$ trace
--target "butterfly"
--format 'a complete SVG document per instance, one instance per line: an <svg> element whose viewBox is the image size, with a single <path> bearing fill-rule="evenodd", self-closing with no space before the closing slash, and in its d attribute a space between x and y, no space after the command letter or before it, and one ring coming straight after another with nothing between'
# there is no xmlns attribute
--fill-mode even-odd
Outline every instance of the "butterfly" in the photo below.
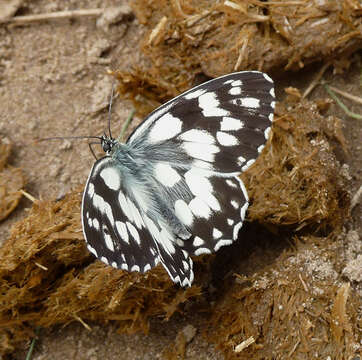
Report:
<svg viewBox="0 0 362 360"><path fill-rule="evenodd" d="M105 155L94 163L86 184L82 201L82 227L88 250L101 261L115 268L144 273L161 263L173 281L184 287L192 284L194 277L192 256L213 253L237 240L249 203L248 193L239 175L250 167L261 153L270 134L275 104L274 82L267 74L256 71L242 71L222 76L199 85L174 98L150 113L142 123L135 129L126 142L122 143L108 135L101 136L101 145Z"/></svg>

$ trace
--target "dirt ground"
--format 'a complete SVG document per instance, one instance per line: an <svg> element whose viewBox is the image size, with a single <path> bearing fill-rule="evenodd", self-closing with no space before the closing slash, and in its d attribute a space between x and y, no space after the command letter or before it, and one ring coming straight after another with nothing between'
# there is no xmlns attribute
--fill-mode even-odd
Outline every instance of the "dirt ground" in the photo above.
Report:
<svg viewBox="0 0 362 360"><path fill-rule="evenodd" d="M0 27L0 138L15 145L9 163L24 170L27 181L26 191L37 199L59 198L80 184L84 183L94 160L85 141L53 141L34 143L35 139L57 136L78 135L98 135L103 133L107 120L107 105L113 81L106 71L118 63L127 64L137 63L139 54L137 44L144 30L136 19L108 27L97 24L95 18L84 17L73 20L56 20L13 27ZM223 359L222 355L204 340L198 329L206 319L201 315L190 312L173 318L166 323L159 319L152 320L150 335L119 335L113 325L102 327L96 324L90 324L92 331L88 331L80 324L74 323L64 327L42 330L32 359L131 359L158 359L165 348L174 341L177 333L188 325L192 325L197 331L187 348L187 359ZM341 160L350 177L350 192L352 197L361 185L362 137L361 120L350 118L338 106L333 105L328 112L343 119L344 133L348 141L349 155L341 154ZM38 0L21 2L17 15L45 13L69 9L90 9L120 5L118 0L98 0L59 1ZM361 54L355 54L353 65L346 73L338 75L327 72L324 77L335 87L360 97L362 91L362 65ZM306 88L321 65L316 64L297 73L289 73L276 80L279 96L284 86L293 86L302 89ZM23 198L16 211L7 219L0 224L0 244L8 237L11 226L26 215L32 201ZM131 104L118 98L114 103L112 114L112 132L116 134L132 108ZM346 219L346 232L353 230L360 234L361 226L361 204L352 209L352 219ZM25 358L29 343L25 343L13 356L14 360ZM343 98L344 103L355 113L362 113L362 106ZM328 97L323 88L319 86L309 98ZM142 120L137 118L128 132Z"/></svg>

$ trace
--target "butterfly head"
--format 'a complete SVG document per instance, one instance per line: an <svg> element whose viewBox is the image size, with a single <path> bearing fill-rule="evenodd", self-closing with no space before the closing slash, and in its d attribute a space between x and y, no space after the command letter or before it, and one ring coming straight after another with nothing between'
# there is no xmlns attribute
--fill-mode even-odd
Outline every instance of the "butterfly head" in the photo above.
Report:
<svg viewBox="0 0 362 360"><path fill-rule="evenodd" d="M107 155L111 154L112 151L114 146L117 144L117 140L105 134L101 137L101 145L103 150Z"/></svg>

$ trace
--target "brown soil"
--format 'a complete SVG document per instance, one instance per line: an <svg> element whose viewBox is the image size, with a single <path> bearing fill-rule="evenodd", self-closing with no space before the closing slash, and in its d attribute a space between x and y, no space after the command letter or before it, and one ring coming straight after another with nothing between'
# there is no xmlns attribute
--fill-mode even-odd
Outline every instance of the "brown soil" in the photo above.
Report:
<svg viewBox="0 0 362 360"><path fill-rule="evenodd" d="M96 26L95 19L56 20L17 27L0 27L0 102L2 109L0 116L0 136L3 141L14 144L9 164L22 169L27 181L26 191L37 199L48 199L61 198L71 190L84 183L94 160L85 141L57 141L37 142L33 140L55 136L80 135L99 135L103 132L107 122L107 105L113 81L106 71L118 64L137 64L139 52L135 50L145 29L137 20L127 17L116 25L107 27ZM176 342L177 335L190 323L196 330L196 334L186 348L186 359L223 359L223 355L207 342L199 330L208 319L206 315L193 312L191 306L167 322L157 318L152 319L149 334L123 335L117 334L117 327L112 324L105 326L90 323L92 331L85 329L81 324L73 323L67 326L41 330L33 358L38 360L47 358L60 359L155 359L167 357L167 348ZM362 154L361 147L362 131L361 120L349 118L337 105L332 105L327 113L343 119L343 131L347 141L348 153L339 152L339 158L349 179L348 190L353 197L361 184L361 172ZM361 252L358 235L361 231L361 203L352 210L352 217L345 221L345 229L337 245L346 249L344 275L351 283L360 299L362 295L360 271L355 255ZM120 5L114 0L97 1L93 0L71 1L70 2L38 0L21 2L17 15L43 13L71 9L87 9ZM325 73L324 78L340 89L360 97L362 85L362 65L361 54L355 53L351 62L352 66L342 74ZM295 261L308 264L307 272L317 271L317 276L330 279L332 286L339 275L332 264L319 258L318 247L299 255ZM280 96L284 95L282 88L289 86L305 89L321 67L317 64L295 73L286 73L276 81ZM15 212L0 224L0 244L8 238L13 224L27 216L27 210L32 204L30 200L23 197ZM118 133L124 120L133 108L131 103L118 98L114 103L112 115L112 132ZM27 341L12 355L14 359L24 359L29 345ZM313 99L329 97L323 88L318 86L309 98ZM344 99L344 103L355 113L362 113L362 106ZM276 257L268 252L264 260L267 265ZM127 132L140 122L138 118ZM246 265L250 274L254 270Z"/></svg>

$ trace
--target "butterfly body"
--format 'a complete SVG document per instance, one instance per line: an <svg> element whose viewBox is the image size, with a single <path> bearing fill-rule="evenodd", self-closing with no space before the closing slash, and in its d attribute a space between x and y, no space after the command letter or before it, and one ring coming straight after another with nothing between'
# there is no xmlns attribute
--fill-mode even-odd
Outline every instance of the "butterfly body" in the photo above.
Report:
<svg viewBox="0 0 362 360"><path fill-rule="evenodd" d="M174 282L190 286L194 278L191 256L215 252L222 246L228 245L237 239L248 205L248 196L244 185L238 176L253 163L263 148L269 133L273 114L274 102L273 82L267 75L257 72L241 72L224 76L200 85L184 93L152 112L131 135L124 145L108 136L102 136L102 146L106 156L96 161L89 176L82 200L82 219L83 229L89 250L102 261L114 267L130 271L146 272L161 262Z"/></svg>

